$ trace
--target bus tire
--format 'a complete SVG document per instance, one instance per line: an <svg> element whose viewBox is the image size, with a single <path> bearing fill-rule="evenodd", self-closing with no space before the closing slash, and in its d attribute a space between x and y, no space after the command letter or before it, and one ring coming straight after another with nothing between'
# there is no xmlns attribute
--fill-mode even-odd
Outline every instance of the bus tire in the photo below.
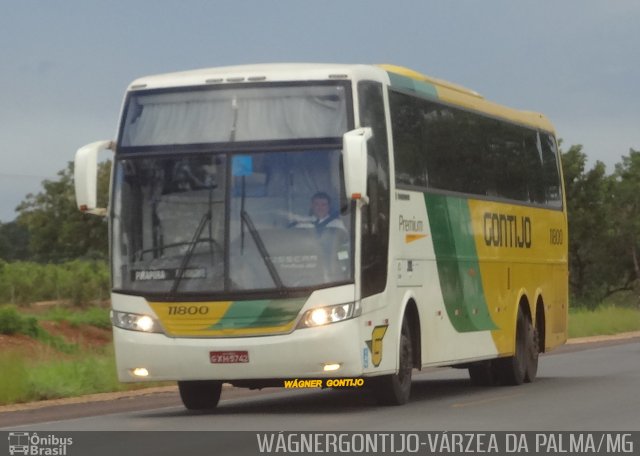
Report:
<svg viewBox="0 0 640 456"><path fill-rule="evenodd" d="M214 409L218 404L221 395L222 381L205 380L203 381L178 381L178 386L181 399L185 407L190 410L201 410Z"/></svg>
<svg viewBox="0 0 640 456"><path fill-rule="evenodd" d="M517 318L515 355L505 358L501 358L495 361L497 372L505 385L519 385L523 383L527 377L528 366L533 369L533 354L535 351L535 367L537 371L537 347L531 322L520 309Z"/></svg>
<svg viewBox="0 0 640 456"><path fill-rule="evenodd" d="M413 359L411 333L410 327L408 322L405 318L402 325L399 352L399 368L398 372L394 374L377 377L374 386L376 399L380 405L402 405L408 402L410 397L412 377Z"/></svg>
<svg viewBox="0 0 640 456"><path fill-rule="evenodd" d="M537 375L539 351L539 333L537 328L526 317L528 337L527 338L532 342L527 346L528 351L526 357L526 365L525 382L530 383L534 381Z"/></svg>
<svg viewBox="0 0 640 456"><path fill-rule="evenodd" d="M474 363L468 367L469 374L472 384L476 386L494 386L499 384L499 378L492 360Z"/></svg>

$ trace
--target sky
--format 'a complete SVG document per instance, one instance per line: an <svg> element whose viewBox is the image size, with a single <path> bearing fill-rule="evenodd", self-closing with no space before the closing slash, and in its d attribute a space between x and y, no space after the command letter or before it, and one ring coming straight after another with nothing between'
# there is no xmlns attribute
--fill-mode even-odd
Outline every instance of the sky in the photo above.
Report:
<svg viewBox="0 0 640 456"><path fill-rule="evenodd" d="M472 88L490 100L519 109L542 112L553 122L565 148L581 143L591 166L598 160L605 163L609 173L630 148L640 150L640 2L636 0L295 0L107 0L6 0L0 18L0 222L11 222L17 215L15 208L28 194L41 192L43 179L57 180L57 173L66 167L78 148L95 140L114 139L125 89L130 82L140 76L200 68L268 62L387 63L398 65Z"/></svg>

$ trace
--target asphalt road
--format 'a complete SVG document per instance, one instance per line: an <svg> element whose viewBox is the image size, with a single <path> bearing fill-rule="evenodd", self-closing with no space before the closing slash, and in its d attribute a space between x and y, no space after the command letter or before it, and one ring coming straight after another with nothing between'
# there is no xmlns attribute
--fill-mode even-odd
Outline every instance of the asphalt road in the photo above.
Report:
<svg viewBox="0 0 640 456"><path fill-rule="evenodd" d="M416 373L410 403L401 407L380 407L362 390L298 390L268 389L258 392L233 389L224 391L218 410L205 413L189 412L181 406L177 393L172 392L100 403L80 404L6 413L0 413L0 431L103 431L107 430L146 431L207 430L224 431L421 431L521 431L525 430L552 431L570 430L575 431L640 431L640 337L632 340L564 347L540 358L539 377L534 383L513 387L475 387L470 384L466 370L446 369L432 369L427 372Z"/></svg>

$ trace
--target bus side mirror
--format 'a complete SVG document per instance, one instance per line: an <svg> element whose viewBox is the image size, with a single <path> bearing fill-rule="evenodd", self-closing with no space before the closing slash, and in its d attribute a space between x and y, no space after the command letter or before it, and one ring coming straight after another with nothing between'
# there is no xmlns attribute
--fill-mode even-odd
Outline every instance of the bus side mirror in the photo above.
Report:
<svg viewBox="0 0 640 456"><path fill-rule="evenodd" d="M75 157L74 170L75 193L78 209L83 212L95 215L105 216L107 213L107 208L97 208L97 188L98 154L103 150L114 150L114 145L112 141L99 141L84 146L77 150Z"/></svg>
<svg viewBox="0 0 640 456"><path fill-rule="evenodd" d="M367 140L372 137L372 128L366 127L353 130L348 132L343 135L343 164L346 194L348 198L355 200L360 199L367 203Z"/></svg>

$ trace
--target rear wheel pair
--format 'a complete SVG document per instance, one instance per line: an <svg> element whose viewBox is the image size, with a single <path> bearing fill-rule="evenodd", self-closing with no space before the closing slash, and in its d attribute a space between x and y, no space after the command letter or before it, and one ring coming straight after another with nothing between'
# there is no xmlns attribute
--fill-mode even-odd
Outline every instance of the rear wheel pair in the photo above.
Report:
<svg viewBox="0 0 640 456"><path fill-rule="evenodd" d="M483 386L490 386L502 384L507 385L519 385L525 382L533 382L537 376L538 358L539 353L538 332L530 320L523 312L519 310L517 319L515 355L509 357L475 363L468 368L472 384Z"/></svg>

